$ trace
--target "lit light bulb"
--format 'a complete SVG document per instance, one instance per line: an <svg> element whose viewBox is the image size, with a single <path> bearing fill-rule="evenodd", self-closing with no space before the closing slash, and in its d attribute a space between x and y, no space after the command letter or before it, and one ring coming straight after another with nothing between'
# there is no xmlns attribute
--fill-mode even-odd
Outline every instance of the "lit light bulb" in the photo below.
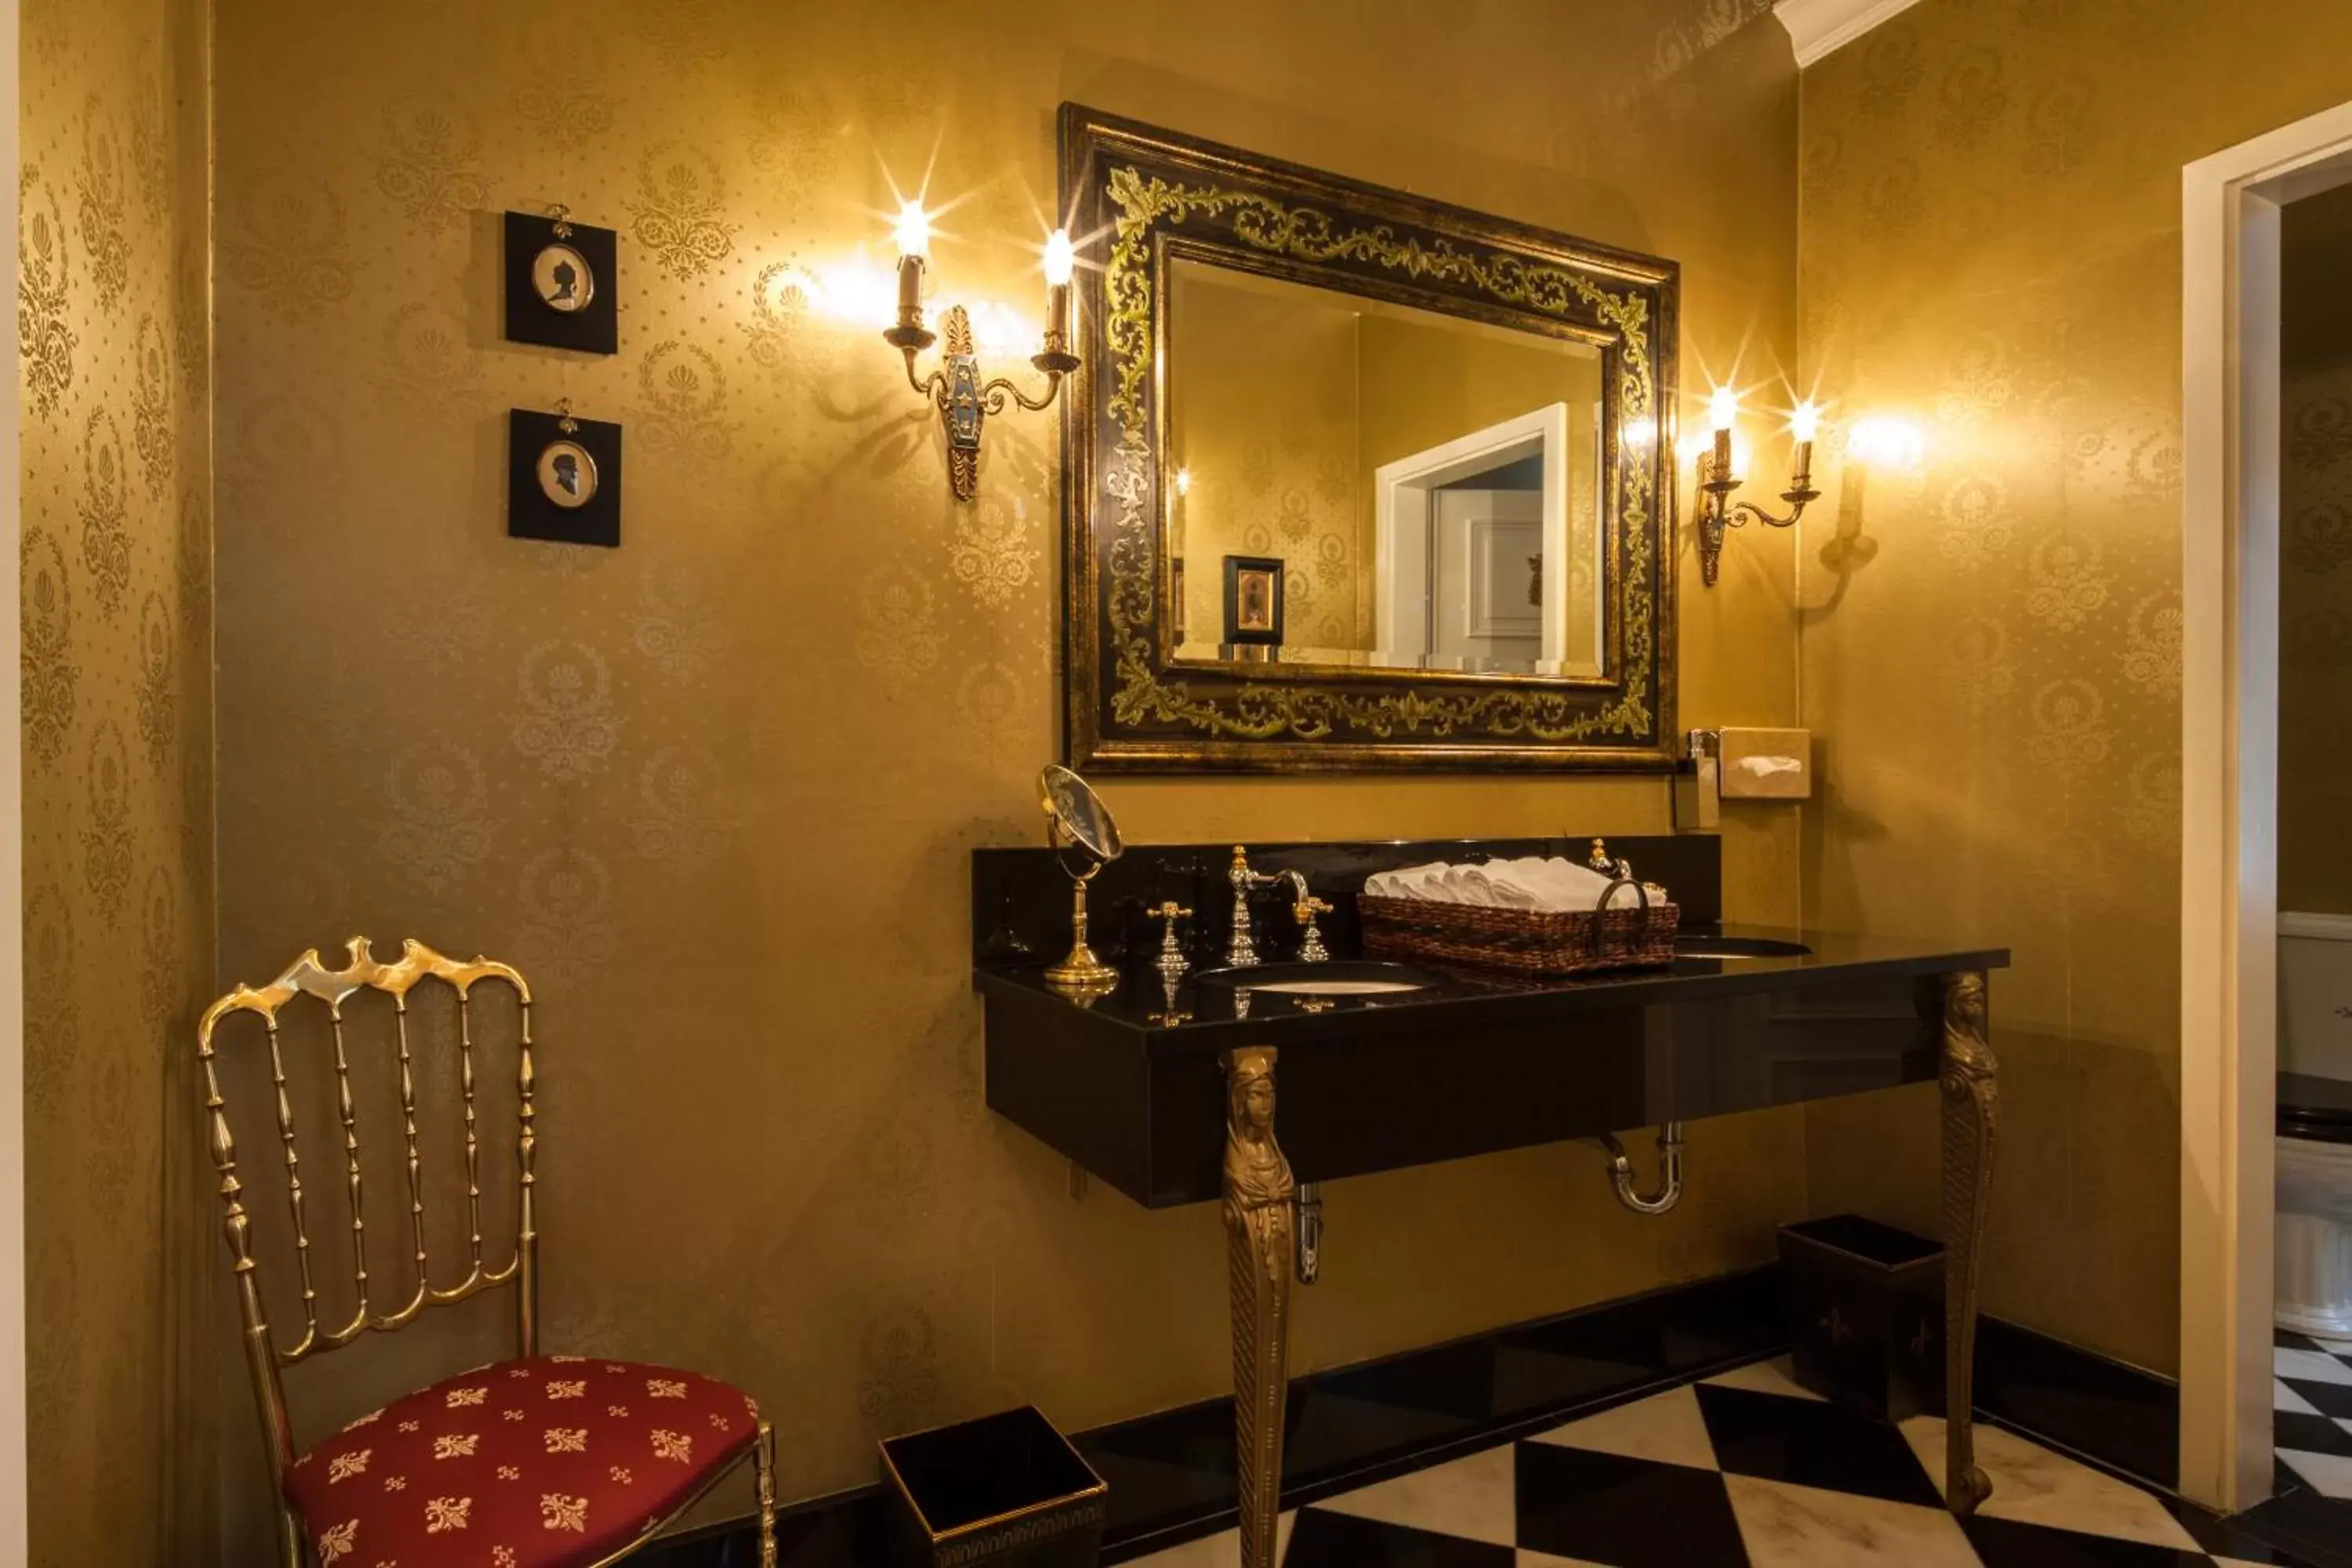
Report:
<svg viewBox="0 0 2352 1568"><path fill-rule="evenodd" d="M930 236L929 221L919 200L908 200L903 203L896 226L897 241L901 257L927 258Z"/></svg>
<svg viewBox="0 0 2352 1568"><path fill-rule="evenodd" d="M1045 279L1049 286L1063 286L1071 282L1075 263L1074 247L1066 228L1057 228L1050 236L1045 247L1043 267Z"/></svg>
<svg viewBox="0 0 2352 1568"><path fill-rule="evenodd" d="M1180 468L1175 476L1175 488L1180 496L1188 495L1192 484L1192 479L1188 468Z"/></svg>
<svg viewBox="0 0 2352 1568"><path fill-rule="evenodd" d="M1792 413L1790 426L1793 440L1803 443L1810 443L1816 439L1821 410L1811 399L1800 403Z"/></svg>
<svg viewBox="0 0 2352 1568"><path fill-rule="evenodd" d="M1709 418L1712 430L1720 432L1731 430L1736 425L1738 405L1738 395L1736 390L1728 387L1717 387L1712 395L1709 403Z"/></svg>

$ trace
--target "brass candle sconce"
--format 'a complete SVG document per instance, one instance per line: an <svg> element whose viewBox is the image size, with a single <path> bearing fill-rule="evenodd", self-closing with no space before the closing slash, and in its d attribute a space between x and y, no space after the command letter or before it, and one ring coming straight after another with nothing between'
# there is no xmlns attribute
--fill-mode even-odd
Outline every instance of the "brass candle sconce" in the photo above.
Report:
<svg viewBox="0 0 2352 1568"><path fill-rule="evenodd" d="M1044 393L1034 397L1007 377L982 380L969 313L961 304L951 306L944 318L945 347L940 366L923 377L917 374L916 357L939 339L924 323L920 285L928 268L929 221L919 200L902 205L897 230L899 251L897 323L882 335L904 355L909 384L937 407L945 430L951 492L959 501L974 500L983 422L987 416L1004 413L1009 401L1034 413L1052 405L1065 378L1081 363L1070 347L1071 279L1075 263L1074 247L1066 228L1054 231L1043 255L1049 308L1042 349L1030 363L1047 378Z"/></svg>
<svg viewBox="0 0 2352 1568"><path fill-rule="evenodd" d="M1709 403L1713 434L1710 447L1698 458L1697 482L1704 495L1698 523L1700 562L1704 584L1716 585L1727 529L1742 526L1751 519L1773 528L1794 527L1809 503L1820 497L1811 483L1811 464L1820 412L1811 401L1801 403L1791 416L1790 427L1795 439L1790 485L1780 498L1791 510L1782 517L1747 501L1732 504L1728 499L1745 481L1734 473L1732 434L1738 413L1738 395L1727 387L1717 391Z"/></svg>

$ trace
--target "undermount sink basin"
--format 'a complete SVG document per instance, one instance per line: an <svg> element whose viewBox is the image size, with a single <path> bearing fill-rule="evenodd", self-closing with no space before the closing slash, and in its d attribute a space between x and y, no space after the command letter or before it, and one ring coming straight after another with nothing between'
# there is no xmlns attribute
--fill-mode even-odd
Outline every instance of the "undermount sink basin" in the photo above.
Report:
<svg viewBox="0 0 2352 1568"><path fill-rule="evenodd" d="M1408 965L1370 961L1333 961L1322 963L1284 963L1202 972L1194 977L1197 984L1276 994L1329 997L1376 995L1424 990L1442 984L1441 977Z"/></svg>
<svg viewBox="0 0 2352 1568"><path fill-rule="evenodd" d="M1801 943L1773 939L1695 934L1676 937L1675 950L1677 957L1709 959L1768 959L1808 956L1812 949Z"/></svg>

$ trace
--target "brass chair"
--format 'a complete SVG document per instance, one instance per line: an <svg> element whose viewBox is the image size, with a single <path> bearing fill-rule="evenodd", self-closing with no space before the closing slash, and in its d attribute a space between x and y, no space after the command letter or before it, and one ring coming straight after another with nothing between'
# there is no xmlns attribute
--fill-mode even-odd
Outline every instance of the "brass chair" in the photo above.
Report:
<svg viewBox="0 0 2352 1568"><path fill-rule="evenodd" d="M277 1499L285 1568L305 1568L307 1547L320 1568L478 1563L496 1568L593 1568L629 1557L748 1457L755 1472L761 1568L775 1568L773 1432L747 1395L715 1381L661 1366L541 1353L539 1347L533 1065L529 987L513 967L486 959L456 963L411 940L394 963L374 961L365 938L352 939L348 967L329 971L312 949L259 990L241 985L205 1012L198 1033L211 1151L217 1170L248 1366ZM298 1454L281 1379L283 1369L377 1331L399 1331L435 1307L508 1286L516 1291L516 1354L398 1398ZM306 994L326 1007L358 1305L348 1320L321 1323L311 1257L279 1011ZM268 1322L216 1052L236 1014L260 1017L278 1131L304 1324L299 1340L283 1344ZM370 1306L358 1116L343 1003L363 988L391 997L395 1062L362 1058L362 1081L396 1082L405 1144L407 1229L416 1279L408 1298L388 1312ZM430 1269L408 994L427 979L454 990L469 1258L462 1279L436 1287ZM471 990L485 980L510 985L518 1005L515 1254L497 1268L485 1266Z"/></svg>

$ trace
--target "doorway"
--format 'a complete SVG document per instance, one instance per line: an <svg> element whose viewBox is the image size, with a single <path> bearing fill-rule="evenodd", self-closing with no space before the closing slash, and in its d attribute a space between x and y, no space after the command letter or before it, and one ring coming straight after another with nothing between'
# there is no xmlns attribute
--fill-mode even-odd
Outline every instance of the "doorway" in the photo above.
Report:
<svg viewBox="0 0 2352 1568"><path fill-rule="evenodd" d="M1574 626L1589 626L1598 604L1580 616L1571 603L1570 405L1556 402L1376 468L1374 474L1378 597L1374 622L1381 663L1452 669L1531 668L1548 674L1589 672L1569 667L1567 653Z"/></svg>
<svg viewBox="0 0 2352 1568"><path fill-rule="evenodd" d="M2183 666L2182 669L2180 1486L2186 1496L2228 1511L2252 1506L2273 1492L2273 1294L2278 1055L2282 333L2282 207L2352 182L2352 105L2344 105L2188 165L2183 174Z"/></svg>

